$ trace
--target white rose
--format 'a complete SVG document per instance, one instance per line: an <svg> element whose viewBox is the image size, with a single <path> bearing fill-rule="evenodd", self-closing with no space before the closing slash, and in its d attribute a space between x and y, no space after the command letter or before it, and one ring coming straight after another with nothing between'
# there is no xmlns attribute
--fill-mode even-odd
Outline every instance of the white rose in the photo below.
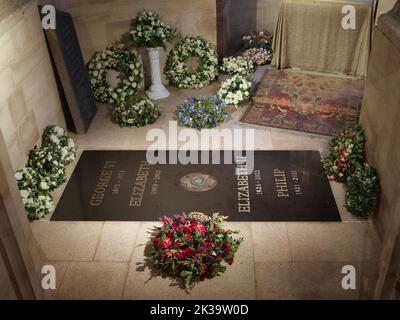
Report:
<svg viewBox="0 0 400 320"><path fill-rule="evenodd" d="M68 140L68 147L70 148L74 148L75 146L75 145L74 141L70 138Z"/></svg>
<svg viewBox="0 0 400 320"><path fill-rule="evenodd" d="M25 190L21 190L20 193L23 199L24 197L25 199L28 198L30 193L28 192L30 191Z"/></svg>
<svg viewBox="0 0 400 320"><path fill-rule="evenodd" d="M49 138L50 138L50 141L56 144L60 143L59 142L59 140L57 136L53 134L51 134Z"/></svg>
<svg viewBox="0 0 400 320"><path fill-rule="evenodd" d="M61 153L62 158L65 158L68 154L69 153L67 149L66 148L62 148Z"/></svg>
<svg viewBox="0 0 400 320"><path fill-rule="evenodd" d="M40 184L40 188L43 190L48 190L49 188L48 184L45 182L41 182Z"/></svg>
<svg viewBox="0 0 400 320"><path fill-rule="evenodd" d="M22 179L23 177L21 173L20 172L18 172L16 173L15 174L16 181L17 179L18 181Z"/></svg>

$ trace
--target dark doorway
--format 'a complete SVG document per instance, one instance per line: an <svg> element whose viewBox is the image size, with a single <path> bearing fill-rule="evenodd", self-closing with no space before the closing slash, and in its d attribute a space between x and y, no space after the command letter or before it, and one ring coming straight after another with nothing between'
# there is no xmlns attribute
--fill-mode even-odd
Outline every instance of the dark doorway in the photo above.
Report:
<svg viewBox="0 0 400 320"><path fill-rule="evenodd" d="M241 39L243 35L252 30L256 30L257 10L257 0L248 0L244 1L230 0L217 0L217 39L218 55L220 59L227 56L235 55L242 49L242 43Z"/></svg>

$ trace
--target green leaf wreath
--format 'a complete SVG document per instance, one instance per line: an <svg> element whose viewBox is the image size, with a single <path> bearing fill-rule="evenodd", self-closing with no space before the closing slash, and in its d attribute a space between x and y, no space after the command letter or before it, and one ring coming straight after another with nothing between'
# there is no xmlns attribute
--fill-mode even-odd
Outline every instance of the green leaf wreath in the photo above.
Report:
<svg viewBox="0 0 400 320"><path fill-rule="evenodd" d="M361 165L357 165L353 173L346 179L346 193L345 206L353 215L363 218L367 218L369 214L373 214L378 202L380 186L377 170L366 163Z"/></svg>

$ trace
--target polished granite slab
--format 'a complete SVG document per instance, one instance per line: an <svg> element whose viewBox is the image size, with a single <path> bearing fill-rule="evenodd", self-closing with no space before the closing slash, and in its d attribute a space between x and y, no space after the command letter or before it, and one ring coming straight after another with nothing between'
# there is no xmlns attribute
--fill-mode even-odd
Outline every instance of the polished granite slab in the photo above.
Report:
<svg viewBox="0 0 400 320"><path fill-rule="evenodd" d="M319 151L254 151L254 167L250 153L239 156L229 151L231 163L224 162L224 152L218 150L216 154L195 152L194 157L200 159L204 157L216 161L220 155L221 164L150 164L144 151L84 151L51 219L55 221L157 221L161 216L184 212L198 211L210 214L217 212L226 215L232 221L341 221L329 183L323 171ZM169 162L179 155L172 151L167 151L164 158Z"/></svg>

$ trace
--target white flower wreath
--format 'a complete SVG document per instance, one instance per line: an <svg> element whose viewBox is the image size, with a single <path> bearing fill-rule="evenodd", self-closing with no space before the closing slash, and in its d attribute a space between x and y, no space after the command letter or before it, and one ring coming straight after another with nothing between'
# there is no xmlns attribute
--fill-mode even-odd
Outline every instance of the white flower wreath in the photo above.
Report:
<svg viewBox="0 0 400 320"><path fill-rule="evenodd" d="M237 107L240 103L245 101L249 99L252 87L252 83L248 79L247 77L237 74L223 82L218 92L219 99L229 105L233 105Z"/></svg>
<svg viewBox="0 0 400 320"><path fill-rule="evenodd" d="M138 57L135 53L126 51L116 47L109 47L105 50L95 54L88 64L88 69L91 86L97 101L105 103L115 103L129 95L133 95L140 88L143 78L142 69L142 65ZM110 86L107 80L107 71L110 69L114 69L122 74L123 79L116 88Z"/></svg>
<svg viewBox="0 0 400 320"><path fill-rule="evenodd" d="M180 88L201 88L207 85L217 77L218 73L218 61L215 49L213 47L208 41L200 37L185 37L178 42L174 49L171 50L168 56L166 64L165 73L166 77L176 86ZM200 64L196 71L192 72L189 71L186 66L186 62L189 57L200 57Z"/></svg>

